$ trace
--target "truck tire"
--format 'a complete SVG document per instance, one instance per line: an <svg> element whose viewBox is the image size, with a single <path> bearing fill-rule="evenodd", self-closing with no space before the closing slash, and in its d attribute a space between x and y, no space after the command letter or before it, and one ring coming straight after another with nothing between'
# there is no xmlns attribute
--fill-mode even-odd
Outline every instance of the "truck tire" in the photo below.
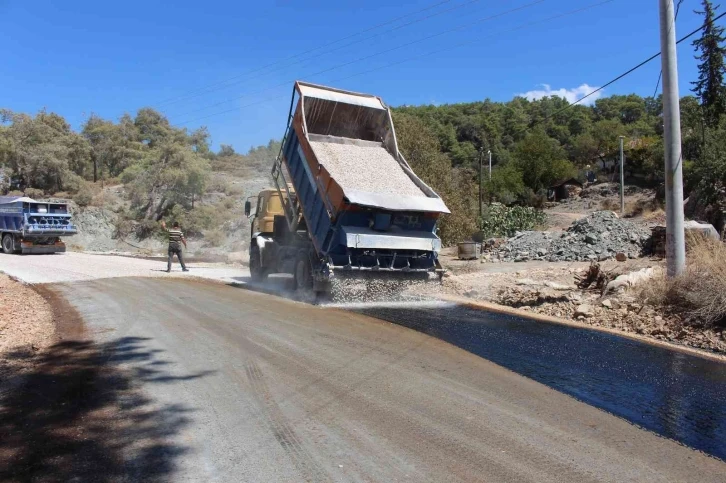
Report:
<svg viewBox="0 0 726 483"><path fill-rule="evenodd" d="M295 269L295 282L297 290L302 294L312 294L313 288L313 280L311 263L309 259L306 255L302 255L297 258Z"/></svg>
<svg viewBox="0 0 726 483"><path fill-rule="evenodd" d="M251 279L254 282L260 282L264 281L267 277L267 271L262 267L261 256L260 250L258 246L253 246L250 252L250 261L249 263Z"/></svg>
<svg viewBox="0 0 726 483"><path fill-rule="evenodd" d="M9 233L5 233L2 237L2 247L3 253L7 254L11 254L15 252L14 242L13 235Z"/></svg>

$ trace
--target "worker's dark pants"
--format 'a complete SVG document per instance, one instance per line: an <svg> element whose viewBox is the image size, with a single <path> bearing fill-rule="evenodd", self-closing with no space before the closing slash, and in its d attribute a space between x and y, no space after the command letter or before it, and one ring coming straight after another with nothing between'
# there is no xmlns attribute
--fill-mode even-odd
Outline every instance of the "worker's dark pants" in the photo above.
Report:
<svg viewBox="0 0 726 483"><path fill-rule="evenodd" d="M174 254L176 254L179 261L183 269L187 269L186 268L183 258L182 251L181 247L169 246L168 253L168 263L167 270L170 271L171 269Z"/></svg>

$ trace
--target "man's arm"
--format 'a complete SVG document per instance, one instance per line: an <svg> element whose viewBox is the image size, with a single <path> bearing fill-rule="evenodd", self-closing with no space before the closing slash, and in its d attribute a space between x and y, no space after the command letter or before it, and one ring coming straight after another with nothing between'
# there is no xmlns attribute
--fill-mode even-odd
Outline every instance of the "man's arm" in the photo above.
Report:
<svg viewBox="0 0 726 483"><path fill-rule="evenodd" d="M182 234L181 240L184 246L185 250L187 249L187 243L185 238Z"/></svg>

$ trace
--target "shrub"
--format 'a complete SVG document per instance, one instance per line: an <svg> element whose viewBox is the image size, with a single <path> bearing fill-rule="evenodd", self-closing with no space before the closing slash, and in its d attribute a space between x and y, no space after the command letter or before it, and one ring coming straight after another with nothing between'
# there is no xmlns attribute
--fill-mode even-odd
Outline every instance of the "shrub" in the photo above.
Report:
<svg viewBox="0 0 726 483"><path fill-rule="evenodd" d="M231 187L229 182L223 178L219 178L215 177L210 182L208 185L207 190L208 193L218 192L219 193L226 193Z"/></svg>
<svg viewBox="0 0 726 483"><path fill-rule="evenodd" d="M93 200L93 193L91 189L88 185L83 185L76 194L73 198L73 202L74 200L78 206L83 207L90 205Z"/></svg>
<svg viewBox="0 0 726 483"><path fill-rule="evenodd" d="M115 229L115 238L124 239L129 235L135 230L134 222L126 217L124 212L118 214L120 215L116 218Z"/></svg>
<svg viewBox="0 0 726 483"><path fill-rule="evenodd" d="M225 192L228 196L235 197L240 197L243 195L244 191L239 185L230 184L225 190Z"/></svg>
<svg viewBox="0 0 726 483"><path fill-rule="evenodd" d="M222 246L225 242L227 238L224 232L220 229L214 229L204 235L205 242L208 246L217 247Z"/></svg>
<svg viewBox="0 0 726 483"><path fill-rule="evenodd" d="M67 192L63 191L61 191L53 194L53 198L60 199L71 199L71 194Z"/></svg>
<svg viewBox="0 0 726 483"><path fill-rule="evenodd" d="M28 197L36 199L40 199L44 197L45 195L44 191L39 189L33 188L26 188L24 194L27 198Z"/></svg>
<svg viewBox="0 0 726 483"><path fill-rule="evenodd" d="M683 315L690 323L707 327L718 325L723 326L726 319L726 245L719 241L698 236L689 236L687 241L689 248L686 267L683 274L673 279L668 279L663 275L653 280L649 280L641 289L641 295L649 303L669 309L673 312Z"/></svg>
<svg viewBox="0 0 726 483"><path fill-rule="evenodd" d="M516 206L512 207L507 207L501 204L494 203L485 208L481 222L481 231L480 235L483 239L495 236L512 236L518 231L531 230L546 223L546 217L545 213L539 210L529 207Z"/></svg>

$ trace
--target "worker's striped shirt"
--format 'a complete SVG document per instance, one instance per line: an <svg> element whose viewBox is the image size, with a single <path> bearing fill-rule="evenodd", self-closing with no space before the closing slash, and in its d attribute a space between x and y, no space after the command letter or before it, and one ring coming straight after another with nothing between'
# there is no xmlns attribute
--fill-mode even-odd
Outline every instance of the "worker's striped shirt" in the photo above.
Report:
<svg viewBox="0 0 726 483"><path fill-rule="evenodd" d="M169 240L169 244L170 248L180 248L180 243L183 237L183 231L176 229L169 229L168 232Z"/></svg>

